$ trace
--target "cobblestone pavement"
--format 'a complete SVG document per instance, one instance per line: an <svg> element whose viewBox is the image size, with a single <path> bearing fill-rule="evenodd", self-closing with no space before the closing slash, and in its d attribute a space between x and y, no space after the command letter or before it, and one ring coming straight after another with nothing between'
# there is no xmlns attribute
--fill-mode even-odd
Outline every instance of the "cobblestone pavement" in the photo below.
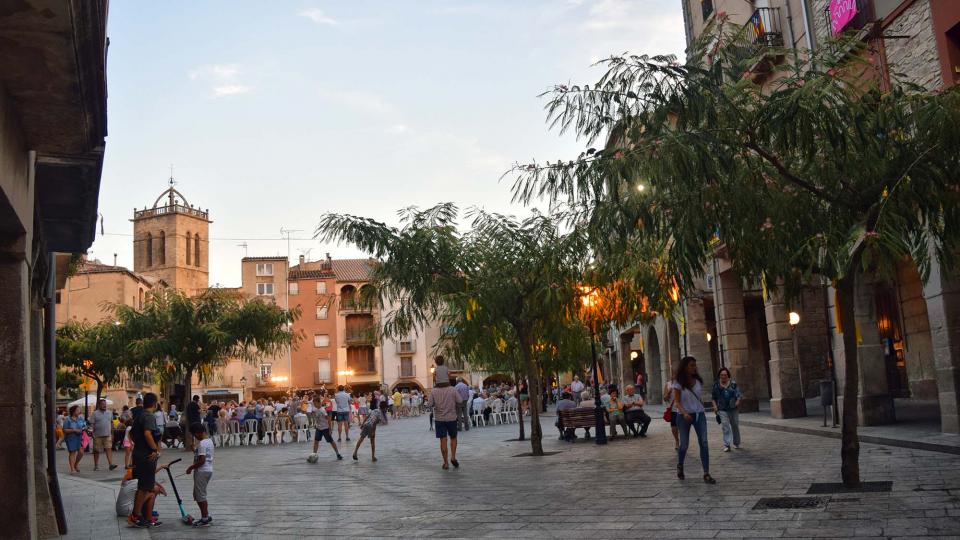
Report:
<svg viewBox="0 0 960 540"><path fill-rule="evenodd" d="M172 494L157 505L165 524L148 532L126 528L112 516L112 501L88 479L111 489L118 485L119 472L91 472L92 460L85 460L82 478L63 478L73 538L248 538L331 536L369 537L640 538L851 537L960 537L960 456L867 444L860 449L863 480L893 480L891 493L857 493L827 496L821 508L802 510L753 510L754 505L763 497L804 496L811 483L839 481L839 441L821 437L744 427L744 450L720 453L720 429L710 422L711 469L719 484L710 487L702 482L695 446L687 461L687 481L675 478L675 453L668 425L655 416L648 439L616 439L603 448L582 440L572 445L558 440L552 417L543 418L546 450L560 452L547 457L514 457L529 450L529 442L516 442L517 425L476 428L460 436L460 470L441 471L438 447L425 417L399 420L378 429L378 463L371 462L367 444L361 450L359 463L349 459L350 450L342 449L346 459L338 463L329 447L322 448L319 464L307 464L308 444L217 449L216 469L209 491L215 526L197 531L182 524ZM177 481L189 513L198 513L191 496L192 479L184 476ZM190 454L172 450L164 452L163 462Z"/></svg>

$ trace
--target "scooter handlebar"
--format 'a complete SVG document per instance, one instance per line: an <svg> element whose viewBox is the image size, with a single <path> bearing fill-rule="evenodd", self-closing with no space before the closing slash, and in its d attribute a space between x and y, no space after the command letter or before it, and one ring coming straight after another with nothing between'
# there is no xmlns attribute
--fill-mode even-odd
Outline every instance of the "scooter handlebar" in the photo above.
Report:
<svg viewBox="0 0 960 540"><path fill-rule="evenodd" d="M172 461L167 464L168 467L181 461L182 461L182 458L179 458Z"/></svg>

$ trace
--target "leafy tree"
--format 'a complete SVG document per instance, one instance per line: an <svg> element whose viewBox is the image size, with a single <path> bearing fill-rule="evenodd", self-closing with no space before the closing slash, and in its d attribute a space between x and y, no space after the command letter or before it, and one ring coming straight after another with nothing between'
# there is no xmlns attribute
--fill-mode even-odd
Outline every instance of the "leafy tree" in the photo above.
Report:
<svg viewBox="0 0 960 540"><path fill-rule="evenodd" d="M164 381L183 381L188 397L191 392L192 377L196 374L202 382L208 381L215 371L235 357L252 363L266 356L274 355L296 344L298 338L290 326L299 316L298 309L288 312L273 304L214 289L210 289L197 296L190 296L183 292L172 289L163 289L152 293L141 310L126 306L117 306L117 316L128 333L130 353L141 363L152 365Z"/></svg>
<svg viewBox="0 0 960 540"><path fill-rule="evenodd" d="M70 369L57 369L56 376L56 388L71 400L80 398L80 388L83 382L80 376L74 371Z"/></svg>
<svg viewBox="0 0 960 540"><path fill-rule="evenodd" d="M135 371L136 367L130 362L131 358L125 352L125 344L123 330L119 325L109 321L92 324L85 322L70 321L56 330L56 344L58 364L94 381L96 385L96 404L102 396L104 387L119 382L125 371Z"/></svg>
<svg viewBox="0 0 960 540"><path fill-rule="evenodd" d="M856 396L859 384L854 302L855 291L867 281L890 274L895 263L911 256L925 278L933 257L947 268L954 264L960 226L960 91L930 92L899 81L889 89L878 83L876 54L852 38L828 44L816 53L757 47L721 16L690 49L684 65L671 56L614 56L602 62L607 70L595 85L557 86L550 92L547 113L551 126L575 132L589 143L607 136L605 148L589 148L574 160L518 167L514 193L523 202L546 196L595 228L598 253L623 254L635 238L652 237L662 242L665 274L676 276L681 294L703 270L718 236L735 269L744 277L783 287L789 299L803 285L824 278L834 283L838 294L846 366L845 373L841 475L845 484L859 484Z"/></svg>
<svg viewBox="0 0 960 540"><path fill-rule="evenodd" d="M476 210L468 211L469 230L460 233L456 227L459 212L456 206L447 202L425 210L409 208L399 212L403 226L398 229L373 220L347 215L327 214L322 217L315 234L329 241L348 241L381 260L374 273L374 282L383 304L396 306L384 319L381 330L387 337L400 337L435 321L450 329L446 343L464 358L509 368L519 363L530 384L531 414L531 443L533 455L543 455L539 414L541 363L537 348L549 344L558 329L570 324L567 307L576 299L578 278L587 258L582 235L562 233L555 219L537 214L523 220Z"/></svg>

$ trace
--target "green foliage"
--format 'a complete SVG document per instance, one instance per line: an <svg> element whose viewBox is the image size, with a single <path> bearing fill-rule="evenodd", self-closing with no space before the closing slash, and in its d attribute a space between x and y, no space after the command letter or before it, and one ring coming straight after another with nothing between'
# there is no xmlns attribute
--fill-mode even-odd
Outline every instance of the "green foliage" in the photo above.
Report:
<svg viewBox="0 0 960 540"><path fill-rule="evenodd" d="M78 399L82 395L80 388L83 382L80 376L74 371L70 369L57 369L56 374L56 386L58 391L72 400Z"/></svg>
<svg viewBox="0 0 960 540"><path fill-rule="evenodd" d="M93 380L97 384L96 393L99 398L104 387L118 382L125 371L136 371L137 367L131 362L131 358L126 352L126 343L124 331L120 326L108 321L92 324L84 322L70 321L56 330L56 344L58 367L70 368L73 373L79 373Z"/></svg>
<svg viewBox="0 0 960 540"><path fill-rule="evenodd" d="M162 289L152 293L141 311L128 306L117 306L117 315L129 338L129 350L137 365L148 365L155 368L162 380L168 381L189 379L191 375L198 374L202 382L208 380L216 368L225 365L230 358L238 358L251 362L276 353L296 344L298 338L289 326L299 315L298 311L287 312L276 305L256 299L248 300L240 296L215 289L207 290L197 296L190 296L183 292L171 289Z"/></svg>

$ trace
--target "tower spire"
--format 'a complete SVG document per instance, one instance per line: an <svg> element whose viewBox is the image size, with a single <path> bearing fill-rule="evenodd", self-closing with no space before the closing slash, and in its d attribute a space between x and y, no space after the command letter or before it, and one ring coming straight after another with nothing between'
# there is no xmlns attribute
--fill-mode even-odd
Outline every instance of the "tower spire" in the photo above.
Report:
<svg viewBox="0 0 960 540"><path fill-rule="evenodd" d="M175 202L174 190L173 189L176 183L174 179L173 171L174 167L173 164L170 164L170 172L169 183L170 187L169 194L169 206L173 206Z"/></svg>

